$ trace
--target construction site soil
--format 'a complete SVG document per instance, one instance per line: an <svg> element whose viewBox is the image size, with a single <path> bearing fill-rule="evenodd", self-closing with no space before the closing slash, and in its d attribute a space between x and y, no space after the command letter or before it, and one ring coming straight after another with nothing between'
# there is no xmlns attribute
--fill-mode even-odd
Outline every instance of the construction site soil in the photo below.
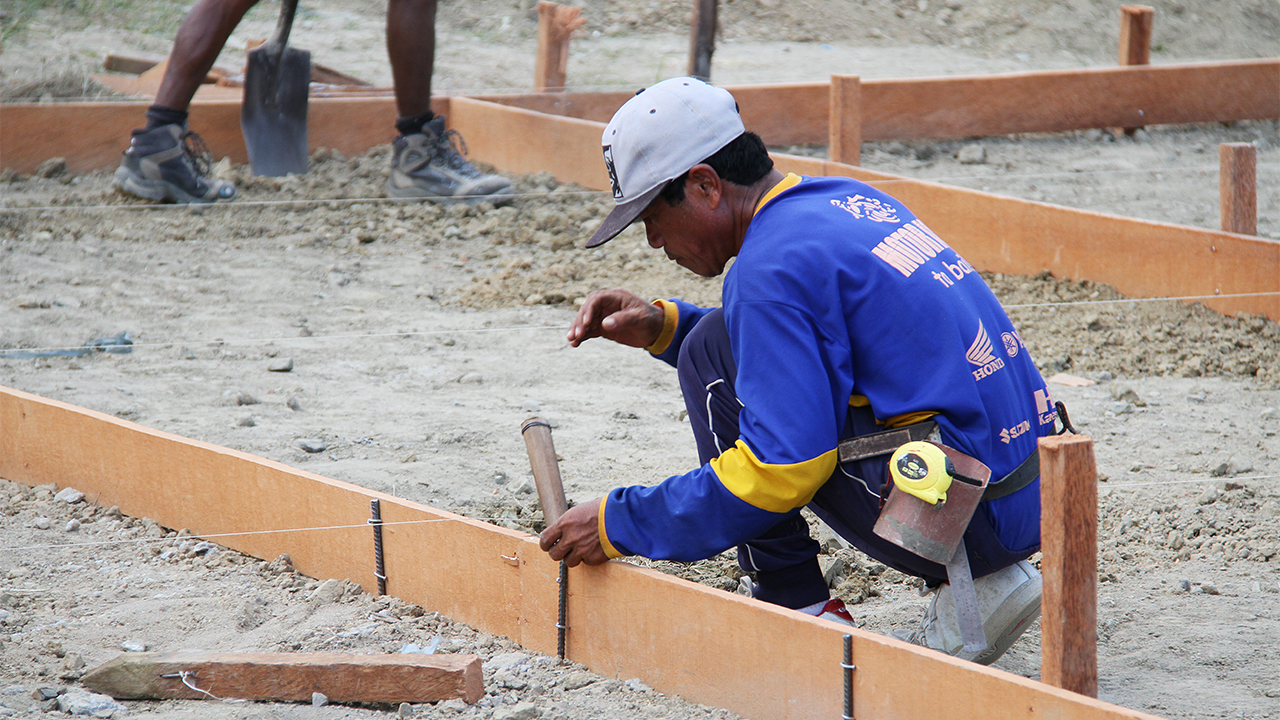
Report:
<svg viewBox="0 0 1280 720"><path fill-rule="evenodd" d="M574 308L593 289L621 286L643 295L718 304L719 280L697 278L670 263L634 229L597 251L580 245L609 209L610 199L539 175L513 177L519 196L510 206L411 204L380 199L390 157L386 146L354 159L318 150L305 177L252 178L247 168L220 161L214 171L241 187L236 201L212 207L152 207L112 191L109 171L68 176L54 160L33 178L4 173L0 236L0 349L57 349L128 331L132 353L0 360L2 384L532 533L543 525L518 424L534 412L551 420L570 502L588 501L621 484L650 483L691 468L697 459L674 372L641 352L595 340L574 350L563 339ZM1280 326L1262 317L1228 317L1184 301L1123 299L1110 288L1073 278L986 275L1046 376L1070 376L1049 386L1095 443L1099 472L1099 697L1168 718L1280 718ZM405 706L399 714L435 718L685 719L736 716L655 692L635 678L605 678L439 616L410 598L377 598L348 583L299 576L286 559L253 559L143 518L121 517L113 500L0 482L0 717L59 711L40 689L74 690L81 674L126 649L391 653L417 651L477 653L485 662L485 700ZM722 36L712 77L725 83L821 80L834 72L885 77L1113 65L1119 13L1113 3L988 0L791 3L739 0L722 4ZM1093 211L1201 227L1218 226L1217 144L1244 141L1258 144L1259 235L1280 240L1280 125L1258 122L1148 128L1133 137L1103 131L863 146L866 168ZM106 50L165 53L183 7L159 2L144 23L111 19L110 4L4 5L3 94L47 99L96 91L89 78ZM584 2L588 25L572 47L571 86L637 86L680 72L687 49L687 2ZM441 3L438 91L528 86L535 45L528 1L452 2ZM1267 0L1157 2L1153 62L1274 56L1280 51L1280 11ZM927 604L910 580L845 547L818 526L832 583L862 627L879 634L916 623ZM308 5L293 39L326 63L386 85L381 4L328 0ZM114 713L194 718L384 717L398 708L208 701L124 702ZM652 565L732 593L742 576L730 553L703 563ZM1039 677L1038 626L996 664L1011 673ZM276 9L264 4L237 31L246 38L266 35ZM778 148L784 152L822 155L824 148ZM243 62L232 48L220 64Z"/></svg>

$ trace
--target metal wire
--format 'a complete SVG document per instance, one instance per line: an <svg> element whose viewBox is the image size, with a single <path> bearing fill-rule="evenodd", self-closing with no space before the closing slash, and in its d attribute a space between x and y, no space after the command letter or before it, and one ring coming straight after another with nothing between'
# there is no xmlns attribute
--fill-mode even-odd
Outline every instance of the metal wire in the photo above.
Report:
<svg viewBox="0 0 1280 720"><path fill-rule="evenodd" d="M559 660L564 660L566 655L567 612L568 582L568 567L566 561L561 560L558 582L559 588L557 632L557 648Z"/></svg>

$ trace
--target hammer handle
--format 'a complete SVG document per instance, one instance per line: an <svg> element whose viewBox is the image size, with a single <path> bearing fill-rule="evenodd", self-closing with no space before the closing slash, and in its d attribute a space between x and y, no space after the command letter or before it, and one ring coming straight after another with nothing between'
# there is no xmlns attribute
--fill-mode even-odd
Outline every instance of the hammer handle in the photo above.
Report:
<svg viewBox="0 0 1280 720"><path fill-rule="evenodd" d="M567 510L567 504L552 438L550 424L544 419L535 415L522 423L521 431L525 441L545 521L550 526Z"/></svg>

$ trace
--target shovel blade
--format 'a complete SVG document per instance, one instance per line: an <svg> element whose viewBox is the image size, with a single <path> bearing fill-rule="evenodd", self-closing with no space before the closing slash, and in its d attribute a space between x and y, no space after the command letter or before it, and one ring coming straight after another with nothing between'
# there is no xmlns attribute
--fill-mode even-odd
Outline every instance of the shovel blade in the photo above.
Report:
<svg viewBox="0 0 1280 720"><path fill-rule="evenodd" d="M303 174L307 171L307 105L310 76L310 55L308 51L289 47L274 47L269 43L249 52L242 106L242 130L253 174L265 176L283 176L290 173Z"/></svg>

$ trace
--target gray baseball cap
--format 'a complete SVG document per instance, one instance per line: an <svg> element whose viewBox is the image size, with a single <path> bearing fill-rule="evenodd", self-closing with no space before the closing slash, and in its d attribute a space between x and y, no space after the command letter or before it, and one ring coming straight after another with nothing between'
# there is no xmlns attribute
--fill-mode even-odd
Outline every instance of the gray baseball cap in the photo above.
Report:
<svg viewBox="0 0 1280 720"><path fill-rule="evenodd" d="M612 239L639 217L667 184L727 145L745 131L735 100L729 92L692 77L678 77L662 81L642 91L625 103L614 115L602 135L602 148L616 205L586 244L587 248L597 247Z"/></svg>

